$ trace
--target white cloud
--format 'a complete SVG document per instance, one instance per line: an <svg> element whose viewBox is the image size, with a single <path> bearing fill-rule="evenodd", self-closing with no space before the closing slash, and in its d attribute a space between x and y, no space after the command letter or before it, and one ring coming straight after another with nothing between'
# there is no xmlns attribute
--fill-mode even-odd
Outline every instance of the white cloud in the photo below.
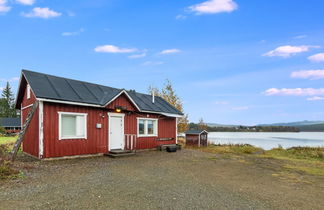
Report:
<svg viewBox="0 0 324 210"><path fill-rule="evenodd" d="M250 108L247 106L243 106L239 107L232 107L232 110L240 111L244 110L248 110Z"/></svg>
<svg viewBox="0 0 324 210"><path fill-rule="evenodd" d="M308 101L317 101L324 100L324 97L321 97L315 96L313 97L307 98Z"/></svg>
<svg viewBox="0 0 324 210"><path fill-rule="evenodd" d="M309 60L313 62L324 62L324 53L320 53L316 54L312 56L308 57Z"/></svg>
<svg viewBox="0 0 324 210"><path fill-rule="evenodd" d="M231 12L237 9L238 7L238 5L232 0L209 0L204 2L203 2L189 7L188 9L198 15L205 14L213 14L225 12Z"/></svg>
<svg viewBox="0 0 324 210"><path fill-rule="evenodd" d="M3 91L4 89L4 87L0 87L0 91Z"/></svg>
<svg viewBox="0 0 324 210"><path fill-rule="evenodd" d="M178 49L167 49L162 51L161 50L160 54L165 55L166 54L170 54L179 53L182 51Z"/></svg>
<svg viewBox="0 0 324 210"><path fill-rule="evenodd" d="M295 39L302 39L307 38L307 35L301 35L293 37Z"/></svg>
<svg viewBox="0 0 324 210"><path fill-rule="evenodd" d="M16 0L16 2L24 5L33 5L35 2L35 0Z"/></svg>
<svg viewBox="0 0 324 210"><path fill-rule="evenodd" d="M164 63L161 61L147 61L141 64L144 66L152 66L161 65Z"/></svg>
<svg viewBox="0 0 324 210"><path fill-rule="evenodd" d="M22 13L22 17L23 16L30 18L34 18L35 17L47 19L50 18L58 17L62 15L61 13L48 9L50 8L44 7L46 8L34 7L31 12L27 13Z"/></svg>
<svg viewBox="0 0 324 210"><path fill-rule="evenodd" d="M291 77L294 78L311 79L311 80L320 79L324 79L324 70L302 70L304 71L299 71L293 72L291 73Z"/></svg>
<svg viewBox="0 0 324 210"><path fill-rule="evenodd" d="M7 0L0 0L0 14L4 14L10 11L11 9L11 7L7 6Z"/></svg>
<svg viewBox="0 0 324 210"><path fill-rule="evenodd" d="M280 89L274 88L272 88L265 91L264 94L268 96L276 95L283 96L309 96L320 95L324 95L324 88L315 89L313 88L291 88L293 89L285 88Z"/></svg>
<svg viewBox="0 0 324 210"><path fill-rule="evenodd" d="M215 101L214 104L217 105L226 105L230 103L226 101L225 101Z"/></svg>
<svg viewBox="0 0 324 210"><path fill-rule="evenodd" d="M60 35L65 36L74 36L78 35L83 32L84 32L84 29L82 28L77 31L71 32L64 32Z"/></svg>
<svg viewBox="0 0 324 210"><path fill-rule="evenodd" d="M94 50L95 52L108 53L130 53L135 52L138 50L135 48L122 48L112 45L103 45L101 46L97 46Z"/></svg>
<svg viewBox="0 0 324 210"><path fill-rule="evenodd" d="M307 46L309 45L293 46L287 45L285 46L281 46L275 49L264 54L263 55L263 56L274 57L272 56L277 56L287 58L293 55L300 53L309 51L312 48L319 48L319 46Z"/></svg>
<svg viewBox="0 0 324 210"><path fill-rule="evenodd" d="M128 58L133 59L141 58L146 57L146 53L142 53L140 54L136 54L128 56Z"/></svg>
<svg viewBox="0 0 324 210"><path fill-rule="evenodd" d="M179 20L184 20L188 17L187 16L179 14L179 15L176 16L176 19Z"/></svg>

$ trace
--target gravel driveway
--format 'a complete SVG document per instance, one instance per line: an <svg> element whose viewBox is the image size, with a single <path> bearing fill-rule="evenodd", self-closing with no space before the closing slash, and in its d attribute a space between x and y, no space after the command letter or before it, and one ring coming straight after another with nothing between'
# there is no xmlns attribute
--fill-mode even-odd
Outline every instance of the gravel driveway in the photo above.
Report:
<svg viewBox="0 0 324 210"><path fill-rule="evenodd" d="M4 182L0 182L0 209L319 209L324 206L323 185L289 182L272 176L273 168L269 168L236 160L218 157L214 155L191 150L183 150L175 153L170 153L153 151L139 153L135 156L116 159L105 157L45 162L32 162L31 164L34 168L27 170L26 178Z"/></svg>

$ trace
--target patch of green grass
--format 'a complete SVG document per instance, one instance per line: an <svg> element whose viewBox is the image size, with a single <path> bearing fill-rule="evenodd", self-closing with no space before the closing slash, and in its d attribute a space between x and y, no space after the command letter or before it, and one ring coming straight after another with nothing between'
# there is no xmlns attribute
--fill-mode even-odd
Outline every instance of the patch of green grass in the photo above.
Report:
<svg viewBox="0 0 324 210"><path fill-rule="evenodd" d="M293 147L288 149L284 149L280 147L279 148L275 148L271 150L265 151L264 155L267 156L274 158L283 159L292 159L292 160L296 159L307 160L317 160L324 161L324 147Z"/></svg>
<svg viewBox="0 0 324 210"><path fill-rule="evenodd" d="M0 136L0 145L4 144L8 144L13 143L17 140L17 137L15 136L12 137Z"/></svg>
<svg viewBox="0 0 324 210"><path fill-rule="evenodd" d="M235 145L229 144L225 145L210 145L207 147L189 147L189 149L195 149L200 151L205 152L216 154L222 154L222 158L231 159L236 159L243 163L247 163L252 164L244 158L242 161L242 157L264 158L277 159L279 164L281 165L282 171L278 174L273 174L273 176L277 176L284 177L288 179L293 179L300 180L300 174L303 173L307 174L314 175L324 176L324 147L294 147L287 149L281 147L275 148L271 150L265 151L260 148L255 147L251 145L243 144L237 144ZM249 154L249 156L241 156L246 154ZM295 177L299 177L298 179Z"/></svg>
<svg viewBox="0 0 324 210"><path fill-rule="evenodd" d="M313 175L319 175L324 176L324 147L293 147L288 149L284 149L279 147L265 152L262 157L272 158L286 161L282 167L290 171L301 172Z"/></svg>
<svg viewBox="0 0 324 210"><path fill-rule="evenodd" d="M324 176L324 164L321 164L321 166L317 165L310 164L304 165L298 164L294 165L288 164L284 166L284 167L291 170L300 171L308 174L315 175L319 175Z"/></svg>

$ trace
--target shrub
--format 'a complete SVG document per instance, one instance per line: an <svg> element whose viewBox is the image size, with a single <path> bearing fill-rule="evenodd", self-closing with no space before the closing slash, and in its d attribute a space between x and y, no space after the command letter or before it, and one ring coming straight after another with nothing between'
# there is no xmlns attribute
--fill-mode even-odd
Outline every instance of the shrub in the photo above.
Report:
<svg viewBox="0 0 324 210"><path fill-rule="evenodd" d="M324 147L290 147L292 148L285 149L279 148L275 148L265 152L268 154L275 157L286 157L296 159L309 159L324 160Z"/></svg>
<svg viewBox="0 0 324 210"><path fill-rule="evenodd" d="M6 129L5 131L4 127L0 126L0 134L4 135L5 133L6 135Z"/></svg>
<svg viewBox="0 0 324 210"><path fill-rule="evenodd" d="M0 145L0 180L16 176L18 173L19 175L19 171L13 168L13 167L9 160L9 149L7 145Z"/></svg>
<svg viewBox="0 0 324 210"><path fill-rule="evenodd" d="M286 150L293 155L299 158L311 158L320 159L324 159L324 147L293 147Z"/></svg>

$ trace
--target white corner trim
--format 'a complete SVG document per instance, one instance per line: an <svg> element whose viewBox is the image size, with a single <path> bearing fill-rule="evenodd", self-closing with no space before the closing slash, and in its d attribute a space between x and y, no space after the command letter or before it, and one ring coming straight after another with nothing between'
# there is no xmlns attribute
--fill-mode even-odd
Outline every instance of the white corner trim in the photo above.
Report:
<svg viewBox="0 0 324 210"><path fill-rule="evenodd" d="M87 119L88 113L84 113L70 112L58 112L59 117L59 140L74 139L87 139ZM63 137L62 134L62 115L68 115L79 116L83 116L85 117L84 130L84 136L79 136Z"/></svg>
<svg viewBox="0 0 324 210"><path fill-rule="evenodd" d="M175 128L176 131L175 135L176 139L176 144L178 144L178 118L176 118L176 124L175 122L176 126L175 124L176 130Z"/></svg>
<svg viewBox="0 0 324 210"><path fill-rule="evenodd" d="M129 95L127 92L128 91L123 90L119 93L108 102L106 103L104 107L106 107L108 105L117 98L123 93L125 93L125 94L133 104L133 106L134 104L136 108L140 111L141 111L141 110L135 102Z"/></svg>
<svg viewBox="0 0 324 210"><path fill-rule="evenodd" d="M44 148L44 143L43 145L44 137L44 130L43 125L44 127L43 122L44 118L43 113L43 103L41 100L39 103L39 158L41 159L43 158Z"/></svg>
<svg viewBox="0 0 324 210"><path fill-rule="evenodd" d="M26 92L27 90L26 96L27 94L27 99L30 99L31 95L31 88L29 84L27 84L27 89Z"/></svg>
<svg viewBox="0 0 324 210"><path fill-rule="evenodd" d="M158 122L159 122L157 118L149 118L137 117L137 136L140 137L158 137ZM156 133L154 134L146 134L147 133L146 128L147 130L147 120L157 121L156 122ZM139 134L139 120L144 120L144 132L145 134Z"/></svg>

